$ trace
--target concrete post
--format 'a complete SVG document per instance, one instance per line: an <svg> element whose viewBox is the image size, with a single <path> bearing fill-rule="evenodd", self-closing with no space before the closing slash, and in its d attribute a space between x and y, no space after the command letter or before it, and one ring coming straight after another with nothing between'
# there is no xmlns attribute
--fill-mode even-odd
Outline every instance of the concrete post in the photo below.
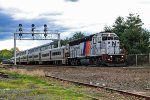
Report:
<svg viewBox="0 0 150 100"><path fill-rule="evenodd" d="M138 55L136 53L136 67L137 65L137 57Z"/></svg>
<svg viewBox="0 0 150 100"><path fill-rule="evenodd" d="M150 63L150 52L149 54L149 65Z"/></svg>

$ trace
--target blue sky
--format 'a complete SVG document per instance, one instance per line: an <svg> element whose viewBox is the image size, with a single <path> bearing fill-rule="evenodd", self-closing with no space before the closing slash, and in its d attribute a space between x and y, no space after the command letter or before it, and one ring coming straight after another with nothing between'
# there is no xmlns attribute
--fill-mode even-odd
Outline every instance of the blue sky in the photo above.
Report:
<svg viewBox="0 0 150 100"><path fill-rule="evenodd" d="M76 32L81 31L86 33L91 34L102 31L105 26L110 26L114 23L115 19L119 16L126 17L124 16L128 16L129 13L135 13L139 14L144 24L144 26L142 27L149 29L150 27L150 14L148 13L150 8L150 0L37 0L4 0L0 0L0 45L1 43L0 49L9 49L13 47L13 34L16 30L18 28L18 24L23 24L23 28L26 30L30 30L31 24L35 24L36 25L36 29L42 30L44 23L48 25L49 30L58 31L61 33L61 38L71 37L74 32ZM33 47L46 43L51 41L29 41L17 41L17 46L20 50L24 50Z"/></svg>

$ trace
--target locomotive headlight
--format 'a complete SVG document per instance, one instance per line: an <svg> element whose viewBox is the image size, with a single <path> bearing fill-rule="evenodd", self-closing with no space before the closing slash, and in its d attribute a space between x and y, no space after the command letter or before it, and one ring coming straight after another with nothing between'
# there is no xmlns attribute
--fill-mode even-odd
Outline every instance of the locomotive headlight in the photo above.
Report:
<svg viewBox="0 0 150 100"><path fill-rule="evenodd" d="M112 58L112 56L109 57Z"/></svg>
<svg viewBox="0 0 150 100"><path fill-rule="evenodd" d="M123 58L125 56L120 56Z"/></svg>

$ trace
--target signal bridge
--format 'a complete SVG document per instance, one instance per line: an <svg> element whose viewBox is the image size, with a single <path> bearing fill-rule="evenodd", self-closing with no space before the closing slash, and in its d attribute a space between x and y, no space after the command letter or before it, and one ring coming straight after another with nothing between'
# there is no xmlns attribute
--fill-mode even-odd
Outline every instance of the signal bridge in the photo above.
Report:
<svg viewBox="0 0 150 100"><path fill-rule="evenodd" d="M58 47L60 47L60 33L56 32L49 32L46 24L44 24L44 28L43 32L38 32L40 31L35 30L35 26L33 23L31 26L31 31L30 32L28 31L24 32L22 26L22 24L19 24L19 28L14 34L14 65L16 65L16 40L58 40Z"/></svg>
<svg viewBox="0 0 150 100"><path fill-rule="evenodd" d="M25 32L19 33L21 32L16 32L15 34L16 40L58 40L60 37L60 33L56 32L49 32L45 33L41 32L35 32L33 33L29 32Z"/></svg>

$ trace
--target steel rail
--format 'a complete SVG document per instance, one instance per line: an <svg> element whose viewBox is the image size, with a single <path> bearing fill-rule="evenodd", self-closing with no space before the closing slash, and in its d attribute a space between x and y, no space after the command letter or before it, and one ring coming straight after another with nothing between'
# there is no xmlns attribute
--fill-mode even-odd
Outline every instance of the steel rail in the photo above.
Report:
<svg viewBox="0 0 150 100"><path fill-rule="evenodd" d="M70 82L72 81L65 80L58 78L50 76L45 75L45 77L49 77L55 79L68 82L72 83L76 83L74 82ZM88 95L82 94L92 99L93 100L100 100L98 98ZM81 94L83 93L77 92L75 92Z"/></svg>
<svg viewBox="0 0 150 100"><path fill-rule="evenodd" d="M146 100L150 100L150 96L149 96L142 94L138 94L131 92L123 90L119 90L117 89L104 86L98 86L93 84L85 83L77 81L70 80L64 79L57 77L46 74L48 73L46 71L45 76L45 77L49 77L55 79L68 82L77 84L85 86L97 88L101 88L104 89L118 92L122 94L125 94L137 97L142 98L144 98ZM95 99L93 100L99 100L97 99L93 98ZM3 67L3 68L7 68L5 67L7 66ZM11 67L12 67L12 66L11 65ZM68 68L69 68L69 67L68 66ZM71 68L72 68L72 67L71 66ZM76 67L75 66L75 68L76 68Z"/></svg>
<svg viewBox="0 0 150 100"><path fill-rule="evenodd" d="M0 76L4 78L8 78L8 75L3 72L0 72Z"/></svg>

